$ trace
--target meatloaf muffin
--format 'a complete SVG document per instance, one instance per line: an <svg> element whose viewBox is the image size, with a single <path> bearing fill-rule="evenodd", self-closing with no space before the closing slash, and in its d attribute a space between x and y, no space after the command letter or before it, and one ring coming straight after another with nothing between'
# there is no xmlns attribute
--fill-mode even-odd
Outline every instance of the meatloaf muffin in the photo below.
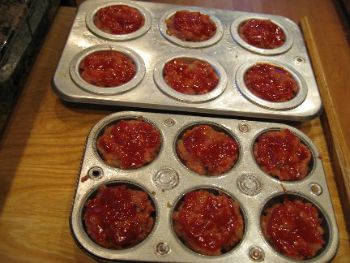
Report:
<svg viewBox="0 0 350 263"><path fill-rule="evenodd" d="M111 166L123 169L133 169L141 167L149 163L155 159L159 152L161 144L161 135L158 129L151 124L141 119L133 119L125 120L123 119L106 127L98 138L96 144L97 150L104 161Z"/></svg>
<svg viewBox="0 0 350 263"><path fill-rule="evenodd" d="M177 153L182 162L190 169L201 175L219 175L228 171L234 166L238 158L239 152L239 146L235 139L219 127L214 128L209 125L195 125L186 130L178 140L177 143Z"/></svg>
<svg viewBox="0 0 350 263"><path fill-rule="evenodd" d="M281 130L274 130L263 133L259 136L254 144L254 155L256 161L262 170L268 174L277 178L282 181L294 181L303 179L309 173L311 166L312 155L309 149L297 136L287 129Z"/></svg>
<svg viewBox="0 0 350 263"><path fill-rule="evenodd" d="M104 248L113 249L123 249L131 247L139 243L147 237L153 228L154 224L154 217L155 209L147 194L144 191L131 189L126 185L119 185L115 186L101 186L98 190L96 196L90 199L86 202L83 214L83 219L87 233L92 240Z"/></svg>
<svg viewBox="0 0 350 263"><path fill-rule="evenodd" d="M230 197L222 193L215 194L208 190L196 190L186 194L180 202L179 206L175 210L172 216L174 229L176 234L183 242L186 246L198 253L209 256L220 255L230 250L242 239L244 226L244 221L240 211L239 204Z"/></svg>
<svg viewBox="0 0 350 263"><path fill-rule="evenodd" d="M322 220L316 207L311 203L296 199L297 200L292 200L285 198L283 202L274 205L264 211L261 220L261 224L264 236L277 251L288 257L299 260L308 259L314 257L322 248L325 243L324 236L324 230L322 227Z"/></svg>

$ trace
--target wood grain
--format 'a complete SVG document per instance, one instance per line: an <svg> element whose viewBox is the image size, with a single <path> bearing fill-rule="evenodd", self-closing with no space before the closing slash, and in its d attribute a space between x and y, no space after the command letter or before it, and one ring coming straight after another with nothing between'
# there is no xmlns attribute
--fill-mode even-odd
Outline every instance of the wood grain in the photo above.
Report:
<svg viewBox="0 0 350 263"><path fill-rule="evenodd" d="M75 243L70 233L69 220L71 205L85 141L91 127L102 118L113 111L110 110L63 104L52 91L51 82L76 12L75 8L61 8L42 48L0 142L0 262L95 262L91 258L83 253ZM288 16L298 21L301 14L306 14L310 18L310 27L314 33L325 75L329 83L335 78L333 68L325 64L329 63L335 47L342 53L346 54L346 46L336 46L344 40L331 3L326 1L213 1L186 1L190 4L249 11L274 13ZM346 231L344 218L335 181L336 176L333 172L320 118L296 125L314 141L322 156L340 233L340 243L338 252L333 262L350 262L349 239ZM322 33L316 28L320 15L324 21L329 21L330 25L325 25ZM336 64L333 60L332 65L350 63L346 56L340 56ZM345 72L341 71L337 75L338 81L347 79ZM327 43L322 39L325 33L331 40ZM309 9L313 7L317 4L317 12ZM180 4L185 1L171 1ZM343 124L342 118L339 123Z"/></svg>

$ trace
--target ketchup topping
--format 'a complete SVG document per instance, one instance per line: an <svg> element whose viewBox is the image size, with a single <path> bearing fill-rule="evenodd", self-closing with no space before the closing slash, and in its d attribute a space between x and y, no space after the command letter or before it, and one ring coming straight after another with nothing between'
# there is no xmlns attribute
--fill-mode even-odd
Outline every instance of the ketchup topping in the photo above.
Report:
<svg viewBox="0 0 350 263"><path fill-rule="evenodd" d="M286 36L282 28L277 25L270 20L258 19L251 19L242 23L239 27L239 34L243 40L252 45L259 48L268 49L272 49L277 48L283 45L286 40Z"/></svg>
<svg viewBox="0 0 350 263"><path fill-rule="evenodd" d="M303 259L313 257L322 247L325 243L323 236L324 231L321 226L322 221L318 214L318 210L310 203L305 203L299 200L290 201L286 198L282 204L278 204L271 208L266 224L266 233L275 249L287 256L298 259Z"/></svg>
<svg viewBox="0 0 350 263"><path fill-rule="evenodd" d="M230 250L235 244L241 240L243 233L243 219L240 213L238 204L228 196L224 194L215 195L205 190L197 190L186 194L177 212L173 216L175 223L175 229L177 233L185 242L192 249L200 253L208 255L218 255L226 251Z"/></svg>
<svg viewBox="0 0 350 263"><path fill-rule="evenodd" d="M120 52L112 50L105 50L103 51L97 51L90 54L85 57L81 62L79 66L79 71L82 78L87 82L93 85L101 87L114 87L119 86L128 82L135 76L136 72L136 66L134 61L128 56Z"/></svg>
<svg viewBox="0 0 350 263"><path fill-rule="evenodd" d="M238 158L238 145L235 139L223 132L217 131L209 125L199 125L185 132L182 138L183 145L186 152L191 156L184 159L187 164L191 164L191 162L195 162L203 167L204 171L194 169L201 174L217 175L228 171L236 162ZM178 152L183 159L183 155L178 145ZM193 168L197 167L195 165L189 168Z"/></svg>
<svg viewBox="0 0 350 263"><path fill-rule="evenodd" d="M216 26L215 24L208 15L199 12L182 10L183 11L177 11L176 13L166 20L167 30L167 34L172 35L182 40L187 41L191 41L195 42L204 41L210 39L216 32Z"/></svg>
<svg viewBox="0 0 350 263"><path fill-rule="evenodd" d="M259 136L256 143L254 145L254 155L258 164L259 164L264 171L273 176L277 177L281 180L299 180L305 177L309 171L309 165L312 156L308 147L300 141L300 139L289 130L285 129L280 131L273 131L267 132Z"/></svg>
<svg viewBox="0 0 350 263"><path fill-rule="evenodd" d="M251 67L245 72L244 79L245 84L250 91L255 95L265 100L275 102L283 102L288 101L294 98L298 92L299 88L297 83L291 73L281 67L265 63L258 63Z"/></svg>
<svg viewBox="0 0 350 263"><path fill-rule="evenodd" d="M121 186L100 187L96 196L86 202L85 209L83 217L88 235L98 244L106 248L111 248L118 249L127 248L141 242L149 234L153 227L154 223L154 219L151 215L155 210L146 193L142 191L136 190L128 189L126 185L119 185Z"/></svg>
<svg viewBox="0 0 350 263"><path fill-rule="evenodd" d="M99 151L107 162L113 166L119 167L123 169L132 169L140 167L152 161L158 153L160 146L160 142L161 136L159 131L154 126L147 122L140 120L121 120L115 124L106 128L102 136L98 137L97 146Z"/></svg>
<svg viewBox="0 0 350 263"><path fill-rule="evenodd" d="M214 69L208 62L197 59L187 58L176 58L166 63L163 70L163 76L167 84L172 88L177 91L181 93L193 95L205 94L209 92L214 89L217 85L219 81L218 76Z"/></svg>
<svg viewBox="0 0 350 263"><path fill-rule="evenodd" d="M137 9L127 5L112 5L99 9L96 13L94 17L94 22L97 28L105 32L118 35L127 34L134 32L141 28L145 22L144 16Z"/></svg>

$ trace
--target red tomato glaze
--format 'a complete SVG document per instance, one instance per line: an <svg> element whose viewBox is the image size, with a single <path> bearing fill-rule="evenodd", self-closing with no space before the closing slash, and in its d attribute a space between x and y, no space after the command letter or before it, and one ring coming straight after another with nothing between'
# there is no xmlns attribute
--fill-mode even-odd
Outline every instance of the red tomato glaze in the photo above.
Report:
<svg viewBox="0 0 350 263"><path fill-rule="evenodd" d="M241 240L243 233L243 228L244 222L237 203L225 194L216 195L205 190L197 190L186 194L178 210L174 212L173 217L175 230L178 236L184 241L186 245L197 252L207 255L219 255L231 249L237 243Z"/></svg>
<svg viewBox="0 0 350 263"><path fill-rule="evenodd" d="M251 19L242 23L239 27L239 34L243 40L252 45L259 48L268 49L272 49L277 48L283 45L286 40L286 36L282 28L277 25L269 20L259 19Z"/></svg>
<svg viewBox="0 0 350 263"><path fill-rule="evenodd" d="M265 172L282 180L291 181L300 180L308 174L309 170L309 165L312 156L308 147L295 135L289 129L285 129L280 131L270 131L260 135L254 145L254 155L257 162Z"/></svg>
<svg viewBox="0 0 350 263"><path fill-rule="evenodd" d="M112 50L105 50L103 51L97 51L90 54L85 57L81 62L79 66L79 71L82 78L87 82L93 85L101 87L114 87L119 86L128 82L135 76L136 72L136 66L133 60L128 56L120 52Z"/></svg>
<svg viewBox="0 0 350 263"><path fill-rule="evenodd" d="M125 5L112 5L99 9L96 13L94 17L94 22L97 28L107 33L116 34L116 35L127 34L134 32L141 28L144 24L145 20L143 15L135 8Z"/></svg>
<svg viewBox="0 0 350 263"><path fill-rule="evenodd" d="M238 159L239 149L236 140L222 131L218 131L208 125L198 125L191 129L186 131L177 143L177 150L178 154L188 168L200 174L213 175L219 175L231 169Z"/></svg>
<svg viewBox="0 0 350 263"><path fill-rule="evenodd" d="M103 247L114 249L122 249L135 245L145 239L152 229L154 224L154 219L151 215L155 210L146 193L142 191L129 189L126 185L121 185L117 186L101 186L96 196L86 202L83 219L85 224L86 230L91 239Z"/></svg>
<svg viewBox="0 0 350 263"><path fill-rule="evenodd" d="M299 90L298 84L290 73L281 67L265 63L258 63L249 68L245 73L244 78L245 84L250 91L255 95L265 100L275 102L283 102L291 100L295 97Z"/></svg>
<svg viewBox="0 0 350 263"><path fill-rule="evenodd" d="M188 58L176 58L166 63L163 70L163 76L167 84L172 88L177 91L181 93L193 95L205 94L213 90L217 86L219 79L214 69L208 62L196 59Z"/></svg>
<svg viewBox="0 0 350 263"><path fill-rule="evenodd" d="M167 30L167 34L172 35L184 41L190 41L195 42L204 41L210 39L216 32L216 27L215 23L211 20L209 16L205 14L199 12L182 10L183 11L177 11L176 13L166 20Z"/></svg>
<svg viewBox="0 0 350 263"><path fill-rule="evenodd" d="M118 167L124 169L132 169L140 167L152 161L157 155L159 151L161 142L161 136L159 131L154 126L147 122L140 120L121 120L115 124L107 127L102 135L97 139L97 149L105 161L112 166Z"/></svg>
<svg viewBox="0 0 350 263"><path fill-rule="evenodd" d="M264 220L263 226L265 225L264 233L275 249L280 252L289 257L297 259L306 259L315 256L325 243L323 237L324 231L321 226L322 221L318 214L318 210L310 203L306 203L299 200L290 201L286 198L283 203L276 205L269 209Z"/></svg>

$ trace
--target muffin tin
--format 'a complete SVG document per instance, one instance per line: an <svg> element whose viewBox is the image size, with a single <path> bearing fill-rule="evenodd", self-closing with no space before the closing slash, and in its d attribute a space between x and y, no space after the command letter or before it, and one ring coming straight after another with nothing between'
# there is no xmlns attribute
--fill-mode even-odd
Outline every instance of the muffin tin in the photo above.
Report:
<svg viewBox="0 0 350 263"><path fill-rule="evenodd" d="M261 213L266 205L271 205L284 194L296 196L303 200L307 200L317 207L324 219L325 235L326 244L319 254L306 262L329 262L335 254L338 246L339 239L337 226L321 160L315 147L309 138L295 128L283 124L218 118L199 117L183 115L134 112L119 112L105 117L93 127L88 137L79 176L70 219L72 233L81 247L91 255L101 260L126 261L173 262L233 262L237 261L250 262L297 262L275 251L263 236L260 224ZM155 205L156 213L154 228L147 238L134 247L120 250L114 250L103 248L92 241L85 232L82 216L85 202L96 190L99 186L114 183L122 183L135 185L147 192ZM177 237L172 227L172 214L179 200L189 191L200 188L218 190L230 195L239 203L244 219L244 232L242 240L231 251L219 256L205 256L192 251L183 244ZM130 170L123 170L106 165L99 155L96 148L96 141L104 127L121 119L134 119L140 118L154 125L161 132L162 144L159 154L151 163L141 168ZM236 139L240 149L238 161L230 171L218 176L200 176L183 165L176 153L176 142L183 131L196 124L207 124L224 129ZM264 173L256 163L253 154L253 146L257 137L265 131L288 128L301 139L309 148L313 154L312 166L309 175L300 181L288 182L282 182Z"/></svg>
<svg viewBox="0 0 350 263"><path fill-rule="evenodd" d="M284 17L271 15L203 8L144 2L101 0L103 1L86 1L80 6L54 77L54 89L62 99L73 102L106 105L131 106L140 108L205 113L236 116L292 120L302 120L314 118L321 111L321 100L301 32L295 23ZM142 58L135 60L140 70L145 70L144 75L131 90L119 89L104 91L108 88L99 88L93 89L84 82L76 81L78 75L77 64L89 49L99 50L110 49L127 49ZM170 88L161 83L162 67L165 57L173 57L180 54L193 57L204 56L208 57L208 62L212 62L220 77L223 84L213 91L216 95L204 97L183 94L178 92L167 92ZM260 101L244 88L241 79L246 64L260 62L267 61L274 64L285 65L289 71L294 72L301 87L297 99L283 103ZM185 42L167 34L164 20L178 10L199 11L209 15L217 25L217 32L212 39L201 42ZM125 4L139 9L145 17L145 26L133 33L119 36L98 32L93 24L93 16L98 9L112 4ZM244 42L239 36L237 29L241 22L251 18L269 19L281 27L285 32L287 38L285 44L278 48L270 50L255 48Z"/></svg>

